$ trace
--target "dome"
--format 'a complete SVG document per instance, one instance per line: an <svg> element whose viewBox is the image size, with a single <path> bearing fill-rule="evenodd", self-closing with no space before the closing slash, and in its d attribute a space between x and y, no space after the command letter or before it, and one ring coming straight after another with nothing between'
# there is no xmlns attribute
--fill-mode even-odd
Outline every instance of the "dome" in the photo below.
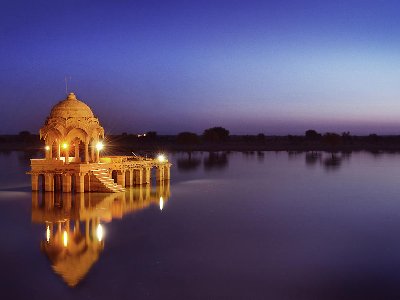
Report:
<svg viewBox="0 0 400 300"><path fill-rule="evenodd" d="M62 118L66 119L71 118L93 118L94 115L90 107L83 102L77 99L74 93L70 93L66 99L61 101L54 106L51 111L49 118Z"/></svg>

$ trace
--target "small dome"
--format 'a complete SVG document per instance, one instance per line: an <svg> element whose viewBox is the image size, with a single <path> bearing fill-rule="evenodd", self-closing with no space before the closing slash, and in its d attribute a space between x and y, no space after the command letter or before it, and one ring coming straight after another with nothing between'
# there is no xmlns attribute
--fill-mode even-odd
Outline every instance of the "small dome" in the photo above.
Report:
<svg viewBox="0 0 400 300"><path fill-rule="evenodd" d="M66 99L61 101L54 106L51 111L49 118L62 118L66 119L71 118L93 118L94 115L90 107L83 102L77 99L74 93L70 93Z"/></svg>

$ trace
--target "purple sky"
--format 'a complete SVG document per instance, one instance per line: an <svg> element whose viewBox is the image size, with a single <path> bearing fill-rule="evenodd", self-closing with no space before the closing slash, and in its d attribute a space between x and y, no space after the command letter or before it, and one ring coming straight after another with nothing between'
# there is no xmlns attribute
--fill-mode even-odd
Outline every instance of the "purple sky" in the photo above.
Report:
<svg viewBox="0 0 400 300"><path fill-rule="evenodd" d="M17 133L22 130L38 131L53 105L65 97L64 76L71 75L70 90L91 107L108 133L117 134L122 132L137 133L153 130L163 134L191 131L199 133L210 126L224 126L235 134L299 134L310 128L320 131L349 131L355 134L400 134L400 5L398 1L250 1L148 1L22 1L14 0L0 3L0 105L0 134Z"/></svg>

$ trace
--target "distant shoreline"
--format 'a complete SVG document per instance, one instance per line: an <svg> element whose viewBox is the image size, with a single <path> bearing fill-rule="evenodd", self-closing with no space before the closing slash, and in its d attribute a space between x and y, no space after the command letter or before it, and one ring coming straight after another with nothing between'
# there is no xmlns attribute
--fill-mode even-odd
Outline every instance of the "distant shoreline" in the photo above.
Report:
<svg viewBox="0 0 400 300"><path fill-rule="evenodd" d="M345 136L347 137L336 136L332 138L325 138L321 137L313 140L308 139L304 136L265 136L261 139L257 136L248 135L244 136L234 135L223 141L217 141L213 142L205 141L201 141L194 143L183 142L178 140L177 136L169 135L156 136L148 139L144 138L140 138L135 135L112 135L107 137L105 141L106 149L104 153L110 155L115 155L140 152L181 151L187 152L196 151L302 151L326 151L331 152L368 151L373 152L382 151L393 152L400 151L400 136L380 136L376 135L362 136ZM19 150L20 151L41 151L44 146L43 141L40 141L39 136L30 134L26 136L14 135L0 135L0 151L3 152Z"/></svg>

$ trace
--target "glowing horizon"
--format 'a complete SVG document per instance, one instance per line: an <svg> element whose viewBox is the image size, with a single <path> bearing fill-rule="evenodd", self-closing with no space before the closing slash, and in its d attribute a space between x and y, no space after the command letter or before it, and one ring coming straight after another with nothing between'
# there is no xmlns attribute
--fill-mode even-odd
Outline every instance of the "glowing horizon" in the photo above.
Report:
<svg viewBox="0 0 400 300"><path fill-rule="evenodd" d="M15 133L26 130L36 133L53 105L65 97L64 76L72 76L68 88L90 106L108 132L113 134L155 131L161 134L175 134L185 130L200 133L208 127L222 126L230 130L232 134L297 134L311 128L321 132L332 131L349 131L355 134L400 134L400 90L398 80L400 73L400 20L396 14L400 6L396 1L369 3L353 0L342 3L328 3L317 1L207 1L200 3L173 1L154 3L110 3L106 1L46 4L40 1L33 3L26 0L6 4L0 15L3 45L0 51L1 66L0 78L2 109L0 113L0 134Z"/></svg>

